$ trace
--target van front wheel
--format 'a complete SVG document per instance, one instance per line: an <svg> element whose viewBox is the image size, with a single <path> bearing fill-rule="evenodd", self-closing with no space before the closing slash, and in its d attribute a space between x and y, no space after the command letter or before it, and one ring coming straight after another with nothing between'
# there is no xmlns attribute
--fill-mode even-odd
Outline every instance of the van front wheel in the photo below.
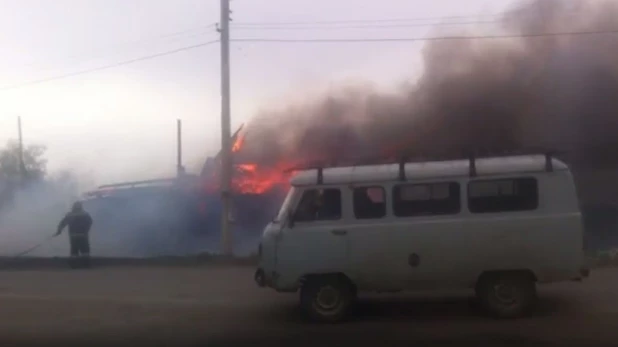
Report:
<svg viewBox="0 0 618 347"><path fill-rule="evenodd" d="M300 292L300 300L301 306L310 319L319 322L326 322L331 323L341 321L345 317L354 295L354 288L346 279L339 276L312 276L307 278Z"/></svg>
<svg viewBox="0 0 618 347"><path fill-rule="evenodd" d="M518 318L528 312L534 305L536 298L536 287L533 278L525 273L498 273L485 275L480 279L476 289L477 295L486 310L497 318Z"/></svg>

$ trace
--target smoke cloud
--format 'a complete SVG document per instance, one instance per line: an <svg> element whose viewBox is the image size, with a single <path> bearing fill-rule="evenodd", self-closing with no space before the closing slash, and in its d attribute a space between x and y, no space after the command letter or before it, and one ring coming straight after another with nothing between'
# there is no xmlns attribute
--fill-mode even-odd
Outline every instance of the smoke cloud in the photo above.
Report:
<svg viewBox="0 0 618 347"><path fill-rule="evenodd" d="M77 198L78 194L77 180L68 173L62 173L43 180L38 180L29 184L21 189L15 191L11 199L3 205L0 211L0 235L2 242L0 249L0 256L13 256L38 244L55 233L55 228L60 220ZM32 253L42 255L68 255L68 242L59 242L54 240L54 242L49 242Z"/></svg>
<svg viewBox="0 0 618 347"><path fill-rule="evenodd" d="M218 247L217 233L208 231L202 220L195 220L196 214L192 213L198 204L195 196L178 194L173 191L163 189L155 192L137 192L105 198L83 200L85 210L92 215L94 222L90 235L92 254L96 256L113 257L135 257L195 254ZM15 256L43 242L41 246L28 253L27 256L69 256L68 229L57 238L49 239L55 232L58 223L70 209L72 203L83 198L76 177L67 172L33 182L15 192L13 198L0 209L0 256Z"/></svg>
<svg viewBox="0 0 618 347"><path fill-rule="evenodd" d="M611 1L536 0L523 3L503 16L496 30L481 35L514 36L509 38L442 40L428 42L423 50L424 72L418 82L406 86L394 93L384 93L366 86L343 87L337 92L311 101L262 112L249 124L243 159L264 163L295 163L306 161L353 161L359 158L407 155L448 156L471 152L504 151L541 147L566 151L567 160L577 166L612 166L614 161L611 155L618 147L618 59L618 33L566 34L618 30L618 3ZM469 36L479 36L479 32L468 32Z"/></svg>

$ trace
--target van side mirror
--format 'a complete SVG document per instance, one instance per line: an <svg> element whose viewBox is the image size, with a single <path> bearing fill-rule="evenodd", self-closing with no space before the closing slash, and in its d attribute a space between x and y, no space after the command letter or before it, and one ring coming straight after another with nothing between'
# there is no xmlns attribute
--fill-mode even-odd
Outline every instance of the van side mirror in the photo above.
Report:
<svg viewBox="0 0 618 347"><path fill-rule="evenodd" d="M293 228L295 223L294 213L292 211L288 211L286 215L287 224L289 228Z"/></svg>

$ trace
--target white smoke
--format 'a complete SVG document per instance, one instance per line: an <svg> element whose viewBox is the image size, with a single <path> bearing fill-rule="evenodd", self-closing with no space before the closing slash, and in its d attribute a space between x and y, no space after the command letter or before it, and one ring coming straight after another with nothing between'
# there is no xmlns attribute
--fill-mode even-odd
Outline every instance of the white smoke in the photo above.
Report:
<svg viewBox="0 0 618 347"><path fill-rule="evenodd" d="M55 231L58 223L71 205L78 197L78 187L77 180L67 172L40 181L31 183L22 189L17 190L11 200L5 204L0 212L0 256L11 256L36 245L52 235ZM59 242L59 240L53 240L36 250L33 254L49 256L68 254L68 242Z"/></svg>

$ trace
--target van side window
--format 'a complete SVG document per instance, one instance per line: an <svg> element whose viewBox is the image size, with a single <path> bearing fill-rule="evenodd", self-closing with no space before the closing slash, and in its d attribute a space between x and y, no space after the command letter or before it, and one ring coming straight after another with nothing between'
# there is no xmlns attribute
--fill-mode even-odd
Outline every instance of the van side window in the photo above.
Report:
<svg viewBox="0 0 618 347"><path fill-rule="evenodd" d="M516 179L484 180L472 181L468 183L468 204L470 212L475 213L505 212L510 211L520 211L533 210L538 207L538 187L537 180L533 178L518 178Z"/></svg>
<svg viewBox="0 0 618 347"><path fill-rule="evenodd" d="M330 189L310 189L305 191L299 203L294 216L295 221L300 222L308 222L320 220L339 220L342 216L341 197L341 193L339 189Z"/></svg>
<svg viewBox="0 0 618 347"><path fill-rule="evenodd" d="M355 217L358 219L377 219L385 217L386 213L386 209L385 192L384 188L377 186L370 187L358 187L353 190L353 204Z"/></svg>
<svg viewBox="0 0 618 347"><path fill-rule="evenodd" d="M417 184L402 184L398 185L393 188L393 211L396 217L405 217L435 215L441 215L456 214L460 212L461 204L459 183L453 182L445 182L443 183Z"/></svg>

